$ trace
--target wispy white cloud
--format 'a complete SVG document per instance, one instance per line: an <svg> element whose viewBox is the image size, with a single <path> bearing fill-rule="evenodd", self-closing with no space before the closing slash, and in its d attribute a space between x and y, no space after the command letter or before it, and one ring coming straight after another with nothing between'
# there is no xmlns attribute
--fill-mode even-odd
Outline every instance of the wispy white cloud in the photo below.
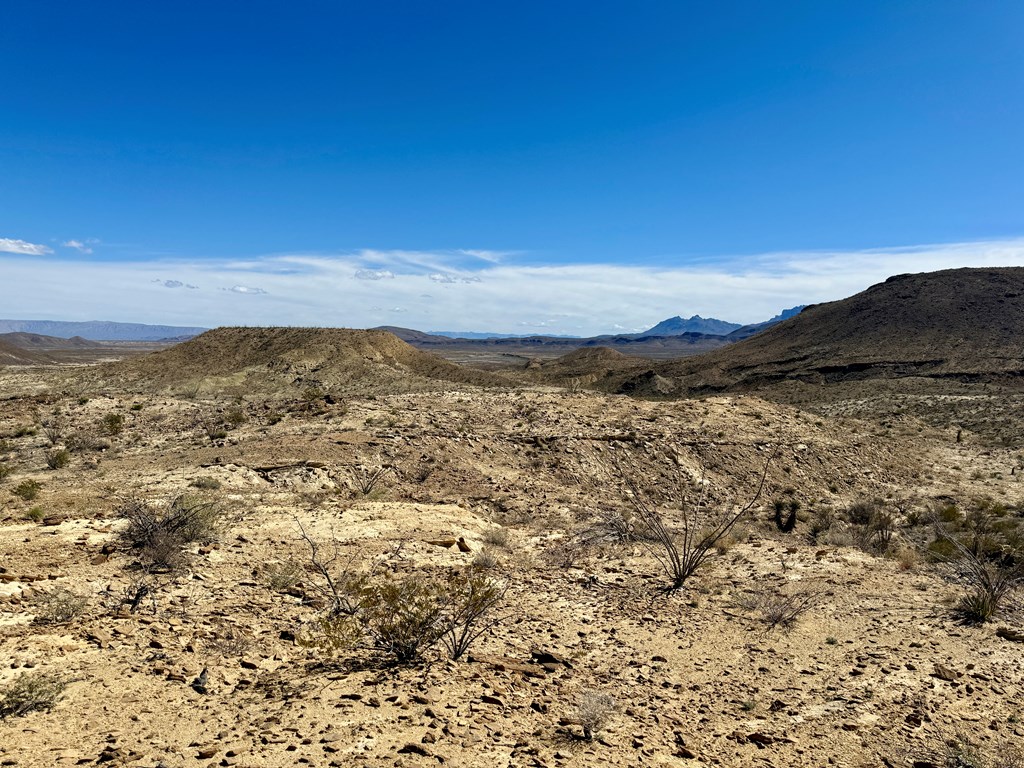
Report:
<svg viewBox="0 0 1024 768"><path fill-rule="evenodd" d="M401 309L402 325L415 328L507 332L530 327L557 334L589 335L643 329L671 316L696 314L738 322L765 320L787 307L847 297L894 274L968 266L1024 266L1024 239L851 251L772 253L697 265L643 266L604 263L533 265L476 260L469 266L466 255L455 251L432 252L367 250L328 254L277 254L236 260L86 261L71 258L47 260L54 268L40 271L35 251L4 258L0 303L11 316L148 321L187 325L270 324L366 327L388 324ZM166 290L169 282L199 287L192 290Z"/></svg>
<svg viewBox="0 0 1024 768"><path fill-rule="evenodd" d="M89 238L83 241L76 239L71 239L62 243L63 247L74 249L84 254L91 254L94 252L92 246L100 242L94 238Z"/></svg>
<svg viewBox="0 0 1024 768"><path fill-rule="evenodd" d="M353 274L357 279L364 280L371 280L394 279L395 275L390 270L368 269L359 269Z"/></svg>
<svg viewBox="0 0 1024 768"><path fill-rule="evenodd" d="M0 238L0 252L36 256L45 255L53 253L52 249L46 246L25 241L20 239L4 238Z"/></svg>

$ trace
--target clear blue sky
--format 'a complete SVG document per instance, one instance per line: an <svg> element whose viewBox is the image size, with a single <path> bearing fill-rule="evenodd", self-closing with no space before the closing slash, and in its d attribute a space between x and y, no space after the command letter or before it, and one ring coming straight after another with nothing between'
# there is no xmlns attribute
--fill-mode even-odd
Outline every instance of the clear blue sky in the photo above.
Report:
<svg viewBox="0 0 1024 768"><path fill-rule="evenodd" d="M742 257L781 251L842 251L1019 238L1024 230L1024 3L1015 1L705 2L481 2L424 1L104 2L8 2L0 11L0 239L18 259L34 244L52 261L145 265L184 263L197 270L279 254L311 254L383 273L463 274L499 262L507 268L587 265L677 268L742 263ZM425 266L399 252L434 254L445 264Z"/></svg>

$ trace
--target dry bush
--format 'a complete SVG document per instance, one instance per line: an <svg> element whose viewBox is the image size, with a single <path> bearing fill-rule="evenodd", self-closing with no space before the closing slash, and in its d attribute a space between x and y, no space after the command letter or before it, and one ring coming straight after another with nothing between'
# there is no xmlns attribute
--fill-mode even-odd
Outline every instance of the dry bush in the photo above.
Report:
<svg viewBox="0 0 1024 768"><path fill-rule="evenodd" d="M69 623L83 614L88 606L88 599L61 586L57 588L43 592L35 599L35 623L46 625L56 625Z"/></svg>
<svg viewBox="0 0 1024 768"><path fill-rule="evenodd" d="M41 671L30 671L22 674L7 685L0 688L0 720L15 716L23 716L34 711L51 711L67 686L67 681L58 674Z"/></svg>
<svg viewBox="0 0 1024 768"><path fill-rule="evenodd" d="M266 563L259 569L263 581L270 590L277 592L286 592L293 589L301 582L304 570L300 564L292 560L288 560L278 563Z"/></svg>
<svg viewBox="0 0 1024 768"><path fill-rule="evenodd" d="M514 542L514 536L507 528L499 527L486 530L482 535L482 539L485 544L503 549L509 549Z"/></svg>
<svg viewBox="0 0 1024 768"><path fill-rule="evenodd" d="M500 620L495 611L504 599L508 587L480 574L471 573L461 575L448 581L446 589L447 614L444 622L445 628L441 640L453 660L457 660L467 652L474 641L492 629Z"/></svg>
<svg viewBox="0 0 1024 768"><path fill-rule="evenodd" d="M191 543L209 543L216 538L221 518L221 512L215 503L199 501L188 496L176 496L162 510L141 499L133 499L124 503L116 510L118 517L127 522L120 534L121 539L132 548L138 551L144 562L157 569L170 570L182 565L184 555L184 548Z"/></svg>
<svg viewBox="0 0 1024 768"><path fill-rule="evenodd" d="M8 463L4 462L0 462L0 482L2 482L13 473L13 469Z"/></svg>
<svg viewBox="0 0 1024 768"><path fill-rule="evenodd" d="M472 564L474 568L482 570L489 570L497 567L500 561L492 548L488 547L484 547L475 555Z"/></svg>
<svg viewBox="0 0 1024 768"><path fill-rule="evenodd" d="M931 761L945 768L1024 768L1024 754L1019 745L1005 742L987 750L982 749L966 732L958 731L952 737L947 739L931 758Z"/></svg>
<svg viewBox="0 0 1024 768"><path fill-rule="evenodd" d="M1024 562L1019 551L1007 551L992 541L975 536L966 544L945 526L937 524L935 528L936 540L929 548L931 554L947 564L954 578L966 587L967 593L956 604L955 610L961 620L970 623L984 623L993 619L1003 612L1016 592L1024 586Z"/></svg>
<svg viewBox="0 0 1024 768"><path fill-rule="evenodd" d="M777 445L766 462L755 491L747 503L741 506L710 509L707 498L708 486L703 468L694 500L690 501L685 494L678 501L676 515L679 521L676 525L668 522L662 514L658 504L643 486L642 474L630 457L613 455L612 464L615 473L625 488L627 497L634 509L637 521L636 528L640 530L639 540L661 565L668 577L667 590L678 590L701 566L718 545L751 510L763 491L770 465L778 451ZM677 480L681 485L683 469L679 465Z"/></svg>
<svg viewBox="0 0 1024 768"><path fill-rule="evenodd" d="M190 483L191 486L201 490L218 490L223 486L219 479L204 476L195 478Z"/></svg>
<svg viewBox="0 0 1024 768"><path fill-rule="evenodd" d="M814 591L799 591L789 592L761 591L747 594L737 602L745 610L754 614L771 630L778 627L789 628L805 613L819 603L820 595Z"/></svg>
<svg viewBox="0 0 1024 768"><path fill-rule="evenodd" d="M595 734L604 729L612 717L619 709L616 701L611 695L588 689L581 692L577 697L574 712L574 718L583 730L583 737L587 740L592 740Z"/></svg>
<svg viewBox="0 0 1024 768"><path fill-rule="evenodd" d="M385 465L378 458L368 464L350 467L350 474L356 489L362 496L367 497L377 491L380 483L391 469Z"/></svg>
<svg viewBox="0 0 1024 768"><path fill-rule="evenodd" d="M41 424L44 435L51 446L57 446L62 440L67 430L68 424L67 419L57 410L50 415L41 419Z"/></svg>

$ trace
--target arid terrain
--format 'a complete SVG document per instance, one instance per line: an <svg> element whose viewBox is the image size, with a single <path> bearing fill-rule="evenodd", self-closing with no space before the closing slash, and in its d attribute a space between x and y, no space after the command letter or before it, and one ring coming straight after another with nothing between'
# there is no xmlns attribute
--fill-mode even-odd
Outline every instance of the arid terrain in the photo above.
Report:
<svg viewBox="0 0 1024 768"><path fill-rule="evenodd" d="M665 391L610 392L651 367L609 350L582 350L556 360L501 373L465 368L410 347L386 332L319 329L219 329L163 351L92 366L25 360L0 371L0 766L428 766L1009 766L1024 739L1024 615L1019 590L1008 588L991 612L978 604L979 574L1019 574L1024 532L1024 442L1018 438L1020 403L1005 364L971 378L886 375L883 382L839 380L835 389L781 376L763 392L723 390L698 399L681 397L701 358L649 374L672 381ZM805 314L713 354L716 377L769 333L776 338ZM672 589L673 562L658 526L680 554L700 552L701 565ZM469 627L469 650L454 654L438 628ZM28 684L41 705L17 710ZM165 526L184 511L190 536ZM941 334L927 342L943 358ZM482 608L467 624L467 604Z"/></svg>

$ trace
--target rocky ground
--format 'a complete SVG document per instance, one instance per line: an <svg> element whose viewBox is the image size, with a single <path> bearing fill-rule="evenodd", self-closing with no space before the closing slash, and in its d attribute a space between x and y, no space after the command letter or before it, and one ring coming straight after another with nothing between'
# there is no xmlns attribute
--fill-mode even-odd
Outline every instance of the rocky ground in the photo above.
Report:
<svg viewBox="0 0 1024 768"><path fill-rule="evenodd" d="M952 609L965 587L920 551L928 527L913 524L939 506L995 498L1018 516L1024 497L1016 452L897 413L888 423L824 416L744 396L664 403L550 389L474 389L351 398L255 399L77 390L54 391L46 370L6 370L2 384L0 512L0 686L37 671L58 673L68 684L52 708L0 720L0 765L275 766L869 765L946 765L951 749L999 755L1024 737L1024 653L1019 606L983 626L959 623ZM360 646L333 652L308 643L324 604L303 534L339 555L335 567L444 580L471 568L508 589L493 626L456 662L435 646L417 663L398 666ZM764 472L766 485L749 513L678 592L665 592L666 576L642 540L609 534L608 521L630 518L629 482L670 511L703 495L708 510L732 509L751 499ZM182 494L217 507L221 519L215 541L194 544L177 570L147 569L121 538L117 511L134 498L159 506ZM842 514L855 501L875 498L900 516L885 556L864 546ZM80 600L75 617L53 624L53 595L62 588ZM771 520L775 502L800 504L795 530L784 534ZM787 600L801 607L793 622L771 626L771 607ZM588 715L595 717L593 739L583 738ZM593 713L608 702L606 723Z"/></svg>

